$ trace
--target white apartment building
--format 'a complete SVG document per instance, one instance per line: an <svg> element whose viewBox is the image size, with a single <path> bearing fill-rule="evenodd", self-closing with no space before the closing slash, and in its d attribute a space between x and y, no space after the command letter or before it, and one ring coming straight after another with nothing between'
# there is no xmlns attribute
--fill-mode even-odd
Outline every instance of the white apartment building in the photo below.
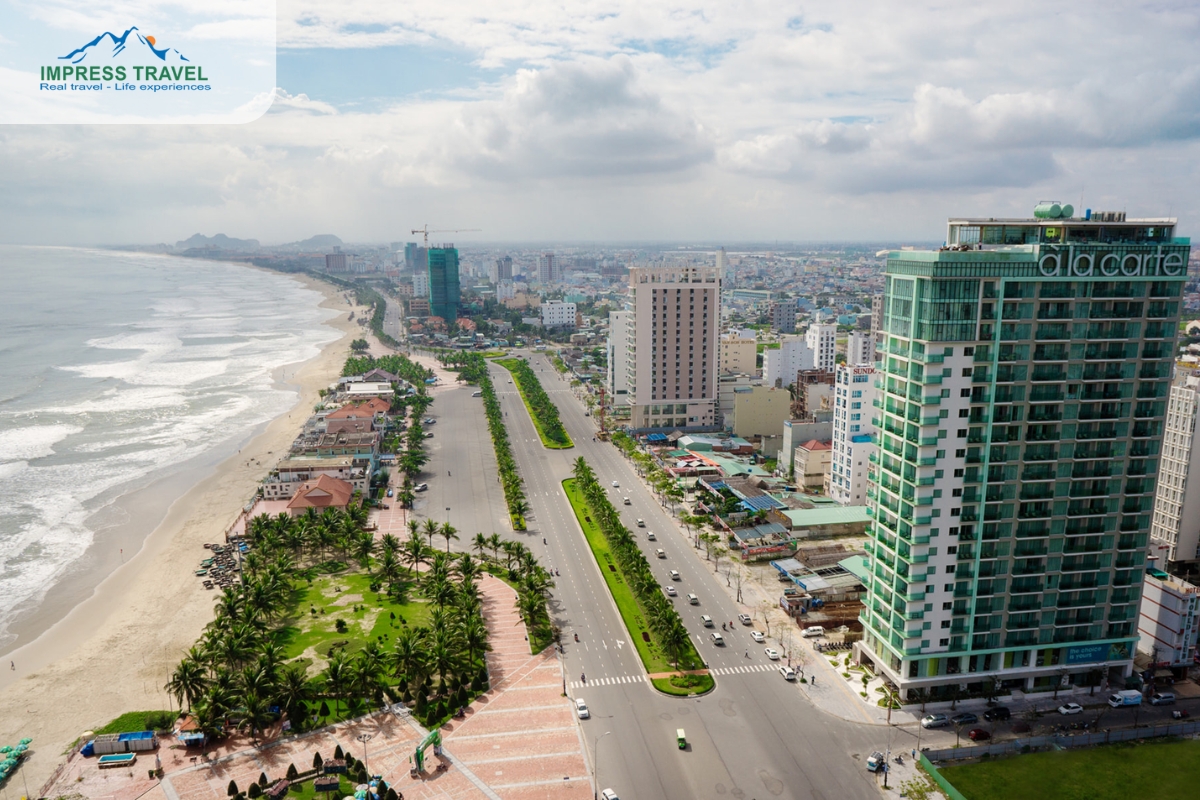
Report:
<svg viewBox="0 0 1200 800"><path fill-rule="evenodd" d="M814 362L814 368L827 371L832 371L836 363L836 339L837 327L835 323L826 323L814 322L809 327L805 335L806 344L813 354Z"/></svg>
<svg viewBox="0 0 1200 800"><path fill-rule="evenodd" d="M835 372L832 442L833 452L826 493L841 505L865 505L870 455L877 450L872 440L872 402L876 393L874 387L874 366L869 363L852 365L837 365Z"/></svg>
<svg viewBox="0 0 1200 800"><path fill-rule="evenodd" d="M609 334L607 342L607 359L608 365L607 390L614 404L623 402L629 391L628 366L629 347L632 343L633 325L633 312L626 310L609 312Z"/></svg>
<svg viewBox="0 0 1200 800"><path fill-rule="evenodd" d="M1158 564L1163 567L1168 561L1196 559L1200 555L1200 447L1196 446L1197 416L1200 411L1200 375L1182 374L1173 383L1169 395L1151 528L1150 556L1158 556ZM1190 476L1198 478L1196 485L1189 485Z"/></svg>
<svg viewBox="0 0 1200 800"><path fill-rule="evenodd" d="M628 360L629 404L631 408L631 424L634 429L667 428L710 428L716 425L718 334L720 283L716 266L631 267L629 278L633 329Z"/></svg>
<svg viewBox="0 0 1200 800"><path fill-rule="evenodd" d="M1197 650L1197 640L1200 633L1197 616L1197 587L1184 580L1172 576L1160 570L1151 570L1146 573L1139 611L1138 632L1138 650L1147 655L1155 662L1177 667L1193 665Z"/></svg>
<svg viewBox="0 0 1200 800"><path fill-rule="evenodd" d="M782 388L795 383L797 374L801 370L810 370L816 367L815 354L805 336L782 337L779 349L765 349L763 353L763 380L769 386L775 386L777 381ZM831 356L829 369L832 370L833 360Z"/></svg>
<svg viewBox="0 0 1200 800"><path fill-rule="evenodd" d="M846 363L851 365L862 364L873 364L875 353L875 338L870 333L852 332L849 336L847 344Z"/></svg>
<svg viewBox="0 0 1200 800"><path fill-rule="evenodd" d="M718 279L724 284L728 262L727 254L723 246L717 250L715 259L718 275Z"/></svg>
<svg viewBox="0 0 1200 800"><path fill-rule="evenodd" d="M552 301L546 301L540 307L541 324L545 328L575 328L577 324L576 304L572 302Z"/></svg>
<svg viewBox="0 0 1200 800"><path fill-rule="evenodd" d="M429 279L427 271L415 271L413 274L413 297L429 297Z"/></svg>
<svg viewBox="0 0 1200 800"><path fill-rule="evenodd" d="M290 499L298 488L308 481L316 478L321 475L327 475L351 483L354 489L365 494L368 489L368 481L367 470L354 464L355 459L352 455L322 458L285 458L262 483L262 497L267 500L277 500Z"/></svg>
<svg viewBox="0 0 1200 800"><path fill-rule="evenodd" d="M748 331L731 331L721 335L719 343L719 369L721 374L737 374L756 375L758 371L757 366L757 342L752 329Z"/></svg>
<svg viewBox="0 0 1200 800"><path fill-rule="evenodd" d="M515 297L516 293L515 287L512 280L501 279L496 286L496 301L503 302L507 300L511 300Z"/></svg>

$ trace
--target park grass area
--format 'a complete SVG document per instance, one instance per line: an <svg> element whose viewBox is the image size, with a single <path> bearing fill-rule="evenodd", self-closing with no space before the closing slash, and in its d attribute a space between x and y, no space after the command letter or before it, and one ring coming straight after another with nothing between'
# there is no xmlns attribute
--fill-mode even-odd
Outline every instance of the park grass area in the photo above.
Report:
<svg viewBox="0 0 1200 800"><path fill-rule="evenodd" d="M1009 800L1013 798L1055 798L1059 800L1125 800L1133 787L1142 787L1155 798L1181 798L1195 795L1195 776L1200 770L1200 742L1189 740L1168 740L1159 742L1125 743L1089 748L1035 753L939 768L940 773L969 800Z"/></svg>
<svg viewBox="0 0 1200 800"><path fill-rule="evenodd" d="M578 487L575 479L568 479L562 482L564 489L617 607L645 669L650 673L661 673L673 671L674 667L653 640L650 628L631 588L625 580L612 554L607 540L597 524L591 520L588 503ZM711 676L705 675L706 682L701 680L696 686L677 685L672 683L673 678L651 679L657 689L666 693L684 696L708 691L715 685ZM688 658L700 663L699 655L689 641L690 652ZM685 685L694 681L680 681Z"/></svg>
<svg viewBox="0 0 1200 800"><path fill-rule="evenodd" d="M332 651L339 648L350 656L364 648L369 641L375 641L381 648L390 651L396 634L405 627L427 625L432 604L423 599L410 599L404 603L382 591L372 591L372 576L347 569L343 572L320 574L309 573L310 582L298 581L291 612L275 635L277 641L285 647L285 659L303 665L311 677L318 674L324 667ZM344 631L337 630L338 619L345 623Z"/></svg>
<svg viewBox="0 0 1200 800"><path fill-rule="evenodd" d="M532 421L543 445L548 449L571 449L574 445L564 428L563 433L567 440L565 443L559 443L548 437L523 388L518 380L514 379L514 383ZM520 359L508 358L494 361L512 374L512 366Z"/></svg>
<svg viewBox="0 0 1200 800"><path fill-rule="evenodd" d="M138 711L126 712L108 723L94 730L94 735L131 732L149 730L165 730L171 727L178 716L178 711L162 710L164 711Z"/></svg>

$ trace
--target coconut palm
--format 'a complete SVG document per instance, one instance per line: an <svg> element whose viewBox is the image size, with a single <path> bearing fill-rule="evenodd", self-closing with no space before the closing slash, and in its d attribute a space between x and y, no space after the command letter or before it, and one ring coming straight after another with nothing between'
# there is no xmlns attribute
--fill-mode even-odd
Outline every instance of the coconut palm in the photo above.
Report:
<svg viewBox="0 0 1200 800"><path fill-rule="evenodd" d="M420 564L425 563L427 559L426 555L427 549L423 541L419 538L412 538L405 543L401 551L401 558L408 565L411 572L416 573Z"/></svg>
<svg viewBox="0 0 1200 800"><path fill-rule="evenodd" d="M483 556L484 552L488 547L488 539L482 532L478 532L473 541L472 549L481 557Z"/></svg>
<svg viewBox="0 0 1200 800"><path fill-rule="evenodd" d="M286 711L293 723L293 727L297 727L307 717L307 704L312 698L312 691L303 667L293 667L283 671L277 689L276 700Z"/></svg>
<svg viewBox="0 0 1200 800"><path fill-rule="evenodd" d="M335 715L338 711L340 698L344 697L349 677L349 669L344 652L340 649L332 653L323 675L325 679L327 693L335 700Z"/></svg>
<svg viewBox="0 0 1200 800"><path fill-rule="evenodd" d="M504 542L498 533L493 532L488 538L488 547L492 550L493 560L498 560L498 552Z"/></svg>
<svg viewBox="0 0 1200 800"><path fill-rule="evenodd" d="M191 710L193 705L202 695L208 685L205 669L197 659L185 658L176 668L164 689L176 699L177 704L181 706L186 700L187 710Z"/></svg>
<svg viewBox="0 0 1200 800"><path fill-rule="evenodd" d="M427 518L422 525L422 535L428 536L428 546L432 549L432 538L439 533L439 525L432 519Z"/></svg>
<svg viewBox="0 0 1200 800"><path fill-rule="evenodd" d="M447 522L441 525L439 532L441 536L445 538L446 544L446 553L449 553L450 544L451 540L459 540L460 538L456 529Z"/></svg>

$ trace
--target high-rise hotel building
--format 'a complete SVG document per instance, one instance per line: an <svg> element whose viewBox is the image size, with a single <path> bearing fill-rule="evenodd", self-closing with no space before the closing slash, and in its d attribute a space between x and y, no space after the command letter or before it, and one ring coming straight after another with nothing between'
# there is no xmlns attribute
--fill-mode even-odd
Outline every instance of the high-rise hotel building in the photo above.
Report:
<svg viewBox="0 0 1200 800"><path fill-rule="evenodd" d="M713 428L716 424L720 282L717 266L634 267L630 269L629 331L627 335L627 402L631 407L631 427L639 430Z"/></svg>
<svg viewBox="0 0 1200 800"><path fill-rule="evenodd" d="M1073 219L1068 207L1064 218L949 220L947 246L937 251L897 251L888 255L875 409L878 444L868 505L873 515L863 639L857 651L911 699L913 690L928 690L936 697L981 690L994 679L1018 690L1089 684L1130 674L1138 635L1137 624L1183 284L1191 243L1175 236L1175 219L1125 219L1123 212Z"/></svg>

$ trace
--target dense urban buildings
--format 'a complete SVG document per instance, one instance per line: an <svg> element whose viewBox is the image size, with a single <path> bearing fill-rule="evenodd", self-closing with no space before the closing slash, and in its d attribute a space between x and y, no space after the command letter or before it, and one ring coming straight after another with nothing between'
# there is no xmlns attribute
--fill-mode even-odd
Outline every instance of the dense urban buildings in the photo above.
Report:
<svg viewBox="0 0 1200 800"><path fill-rule="evenodd" d="M427 254L430 307L432 316L441 317L449 323L457 319L460 296L460 285L458 252L451 244L436 248L430 248Z"/></svg>
<svg viewBox="0 0 1200 800"><path fill-rule="evenodd" d="M1067 208L1064 219L951 219L945 248L935 251L893 251L887 259L879 373L878 462L869 506L873 515L863 639L856 649L908 697L920 689L944 698L994 679L1006 687L1029 690L1121 680L1132 670L1153 500L1189 244L1174 238L1175 219L1124 220L1124 214L1074 220Z"/></svg>
<svg viewBox="0 0 1200 800"><path fill-rule="evenodd" d="M1200 447L1196 447L1197 417L1200 412L1200 376L1188 372L1178 376L1170 390L1151 530L1151 553L1163 567L1169 562L1200 559ZM1190 478L1198 478L1197 483L1190 483Z"/></svg>
<svg viewBox="0 0 1200 800"><path fill-rule="evenodd" d="M631 424L634 429L711 428L716 425L718 324L720 295L720 283L715 266L632 267L629 274L633 333L628 358L629 404L631 408Z"/></svg>

